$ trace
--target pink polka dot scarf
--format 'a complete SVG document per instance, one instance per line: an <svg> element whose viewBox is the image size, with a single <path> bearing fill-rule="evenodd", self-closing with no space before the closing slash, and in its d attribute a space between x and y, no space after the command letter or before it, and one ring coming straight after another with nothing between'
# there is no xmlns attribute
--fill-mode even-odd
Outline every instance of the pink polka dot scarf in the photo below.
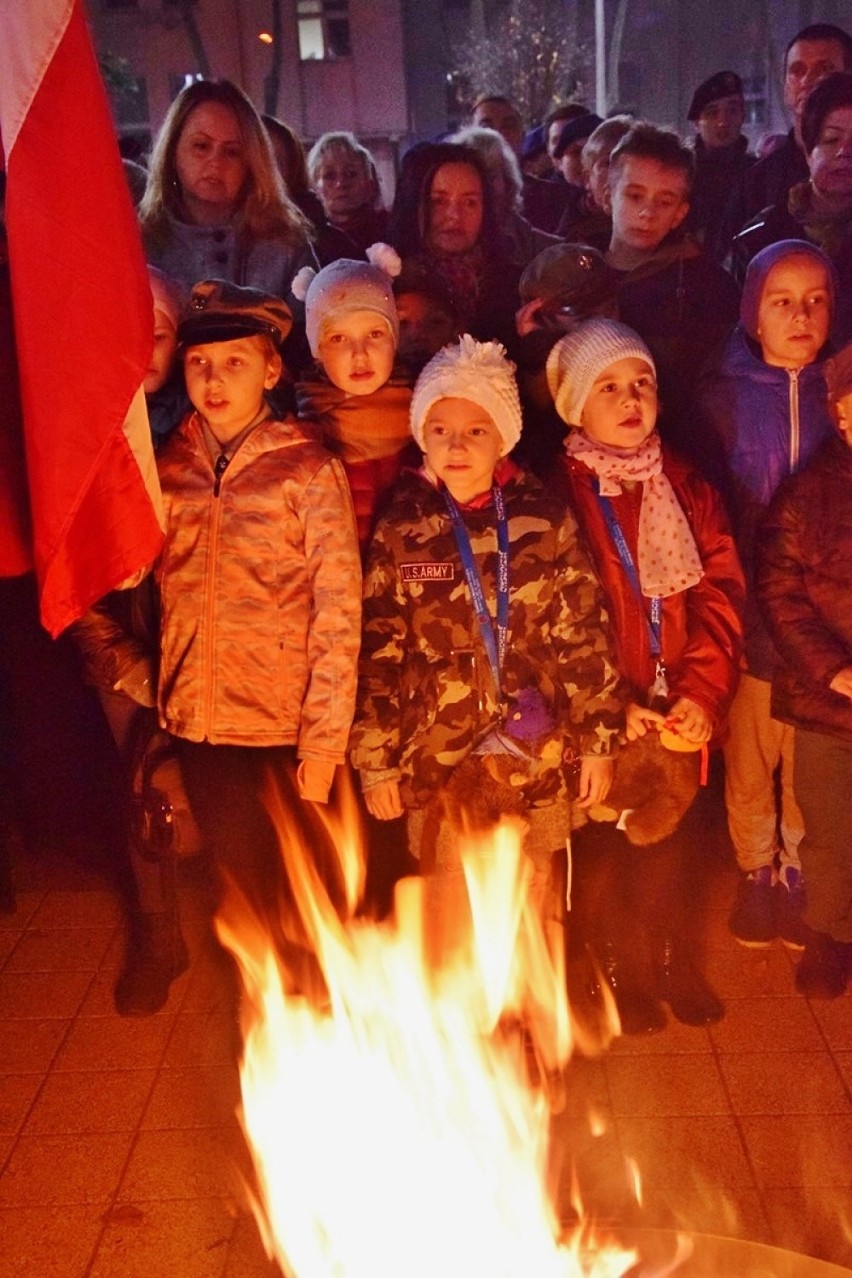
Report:
<svg viewBox="0 0 852 1278"><path fill-rule="evenodd" d="M621 493L624 481L643 484L639 521L637 570L643 595L666 597L687 589L698 582L704 574L697 546L683 510L663 469L660 439L656 430L636 449L619 449L589 439L580 429L570 431L565 443L566 452L583 463L599 477L601 496L615 496Z"/></svg>

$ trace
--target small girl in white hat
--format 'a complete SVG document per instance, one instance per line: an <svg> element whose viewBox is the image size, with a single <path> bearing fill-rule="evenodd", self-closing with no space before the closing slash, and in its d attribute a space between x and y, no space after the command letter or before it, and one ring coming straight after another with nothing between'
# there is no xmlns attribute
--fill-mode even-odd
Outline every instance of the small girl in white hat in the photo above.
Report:
<svg viewBox="0 0 852 1278"><path fill-rule="evenodd" d="M583 322L554 346L547 360L548 382L558 414L571 428L565 442L564 472L572 502L601 580L612 616L618 663L628 688L627 741L658 731L669 744L699 750L719 734L737 683L742 642L743 574L718 494L690 465L665 449L656 428L658 408L656 373L652 355L637 333L617 321L597 317ZM637 857L621 831L609 826L581 830L576 841L608 845L597 849L602 864L610 856L614 864L605 890L597 891L591 919L593 948L614 989L623 1027L647 1033L666 1024L660 1001L668 1002L676 1019L699 1026L719 1019L724 1009L691 962L685 926L687 888L684 857L691 838L701 839L693 807L677 832Z"/></svg>

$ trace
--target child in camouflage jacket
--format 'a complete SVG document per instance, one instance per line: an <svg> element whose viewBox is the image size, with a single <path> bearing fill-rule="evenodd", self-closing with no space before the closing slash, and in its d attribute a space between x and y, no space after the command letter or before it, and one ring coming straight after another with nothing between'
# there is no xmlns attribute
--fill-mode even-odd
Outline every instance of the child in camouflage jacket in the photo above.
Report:
<svg viewBox="0 0 852 1278"><path fill-rule="evenodd" d="M425 457L420 471L403 476L374 537L366 577L357 710L350 745L370 813L385 821L407 811L410 848L425 869L456 865L454 813L475 811L490 777L510 799L505 806L526 820L525 852L532 859L539 883L550 882L555 852L564 849L569 826L568 761L579 761L579 802L586 805L605 797L611 776L610 753L623 717L618 676L613 664L599 586L565 505L506 457L521 435L521 415L513 367L498 342L478 343L467 335L432 358L416 382L410 427Z"/></svg>

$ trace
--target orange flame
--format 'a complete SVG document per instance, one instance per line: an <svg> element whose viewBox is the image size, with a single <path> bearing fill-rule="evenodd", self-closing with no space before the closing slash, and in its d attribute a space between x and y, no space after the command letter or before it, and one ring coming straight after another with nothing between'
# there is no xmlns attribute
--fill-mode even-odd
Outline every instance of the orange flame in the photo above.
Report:
<svg viewBox="0 0 852 1278"><path fill-rule="evenodd" d="M341 818L330 829L337 909L309 850L294 839L278 793L269 794L303 934L318 966L324 993L299 988L287 958L275 953L268 932L233 890L216 921L221 939L237 958L245 988L242 1119L260 1186L253 1205L268 1254L296 1278L469 1278L473 1275L614 1278L628 1271L636 1253L595 1245L585 1229L566 1242L545 1188L549 1121L548 1078L566 1062L572 1047L560 927L543 924L529 896L530 881L517 826L503 825L485 845L472 841L463 854L467 907L445 930L460 897L432 880L410 879L398 884L393 918L380 924L355 915L365 882L356 806L350 795ZM452 942L435 951L435 925Z"/></svg>

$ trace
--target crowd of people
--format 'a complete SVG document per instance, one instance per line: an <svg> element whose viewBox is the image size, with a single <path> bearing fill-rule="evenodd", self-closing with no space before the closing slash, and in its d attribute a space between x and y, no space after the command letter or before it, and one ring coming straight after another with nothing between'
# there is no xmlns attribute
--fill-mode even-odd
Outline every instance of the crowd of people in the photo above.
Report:
<svg viewBox="0 0 852 1278"><path fill-rule="evenodd" d="M74 632L128 766L134 894L127 957L115 994L122 1015L156 1012L188 961L177 914L175 859L201 848L268 920L294 974L311 981L299 929L281 920L289 889L264 792L273 773L294 829L311 825L312 805L335 803L342 773L356 776L376 878L418 870L443 885L433 898L448 915L459 909L458 829L522 815L534 898L548 927L565 928L571 988L593 1001L605 982L627 1033L653 1033L672 1016L694 1026L718 1021L725 1009L702 973L695 933L695 864L701 850L699 779L711 749L724 752L724 801L740 878L729 926L744 946L782 941L801 952L795 984L808 997L841 995L852 975L852 831L844 787L852 781L852 570L849 566L852 410L852 36L824 23L798 31L784 53L784 96L794 127L750 153L741 78L722 70L697 87L688 111L693 136L622 114L604 120L579 103L561 104L529 132L510 99L481 95L462 130L404 153L391 206L384 208L375 159L350 131L324 134L310 148L228 82L197 81L178 94L154 143L137 207L154 297L155 350L145 387L165 504L165 548L144 582L101 600ZM606 806L631 766L648 766L648 798L675 816L641 836Z"/></svg>

